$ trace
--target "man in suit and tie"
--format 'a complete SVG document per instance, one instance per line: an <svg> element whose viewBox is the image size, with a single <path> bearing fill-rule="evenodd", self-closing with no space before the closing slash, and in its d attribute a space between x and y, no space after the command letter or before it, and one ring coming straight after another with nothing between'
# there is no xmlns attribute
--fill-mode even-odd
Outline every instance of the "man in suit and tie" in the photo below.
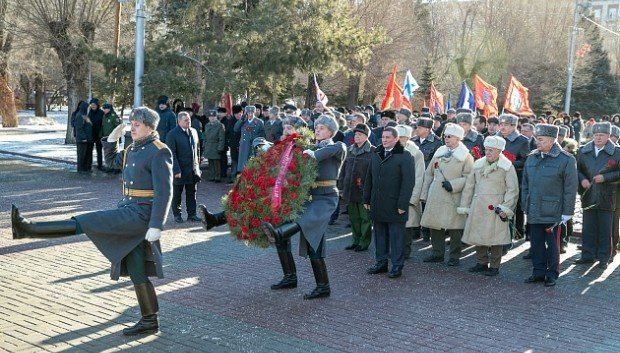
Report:
<svg viewBox="0 0 620 353"><path fill-rule="evenodd" d="M198 135L196 130L190 126L191 122L191 118L188 112L180 112L177 118L177 126L168 133L166 137L166 143L171 151L173 158L173 187L172 210L176 223L182 223L181 209L182 193L184 188L186 192L186 209L188 216L187 221L200 222L200 218L196 216L196 185L200 180L201 172L199 166L198 143Z"/></svg>

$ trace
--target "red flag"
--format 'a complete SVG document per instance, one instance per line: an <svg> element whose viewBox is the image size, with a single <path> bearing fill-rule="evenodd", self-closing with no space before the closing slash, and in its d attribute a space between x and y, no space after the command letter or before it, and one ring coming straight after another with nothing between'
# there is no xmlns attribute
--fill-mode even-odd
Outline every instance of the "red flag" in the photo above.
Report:
<svg viewBox="0 0 620 353"><path fill-rule="evenodd" d="M496 101L497 99L497 89L493 86L487 83L481 79L478 75L474 75L474 93L476 108L483 111L483 115L487 117L498 114L498 109Z"/></svg>
<svg viewBox="0 0 620 353"><path fill-rule="evenodd" d="M431 82L431 85L429 89L430 93L429 96L429 100L430 110L434 113L441 113L444 109L444 95L437 91L433 82Z"/></svg>
<svg viewBox="0 0 620 353"><path fill-rule="evenodd" d="M505 96L504 109L515 114L520 115L533 115L533 112L529 106L528 93L529 90L524 86L515 78L511 75L510 82Z"/></svg>
<svg viewBox="0 0 620 353"><path fill-rule="evenodd" d="M232 95L229 93L225 93L222 95L221 106L225 108L226 108L226 112L227 116L231 116L232 114L232 104L233 106L232 99Z"/></svg>
<svg viewBox="0 0 620 353"><path fill-rule="evenodd" d="M383 111L389 108L398 109L405 107L412 111L412 105L410 101L403 95L403 90L396 82L396 66L394 66L387 83L386 91L385 96L382 102L380 110Z"/></svg>

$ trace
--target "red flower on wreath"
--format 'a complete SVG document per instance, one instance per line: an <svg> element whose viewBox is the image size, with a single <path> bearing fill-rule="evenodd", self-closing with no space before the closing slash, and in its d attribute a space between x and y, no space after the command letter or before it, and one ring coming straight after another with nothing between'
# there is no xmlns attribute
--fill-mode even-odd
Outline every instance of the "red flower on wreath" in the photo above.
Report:
<svg viewBox="0 0 620 353"><path fill-rule="evenodd" d="M470 151L472 155L476 160L481 158L482 156L481 151L479 146L474 146Z"/></svg>
<svg viewBox="0 0 620 353"><path fill-rule="evenodd" d="M502 152L506 158L512 162L515 162L517 160L517 156L514 154L506 150L505 150Z"/></svg>

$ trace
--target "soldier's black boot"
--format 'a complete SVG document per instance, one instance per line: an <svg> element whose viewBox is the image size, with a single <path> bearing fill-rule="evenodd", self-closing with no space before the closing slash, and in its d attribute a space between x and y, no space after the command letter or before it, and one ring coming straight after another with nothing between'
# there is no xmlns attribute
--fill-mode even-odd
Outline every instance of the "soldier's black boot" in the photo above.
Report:
<svg viewBox="0 0 620 353"><path fill-rule="evenodd" d="M329 297L331 292L325 262L323 258L318 259L310 259L317 287L311 292L304 295L304 299L312 299L324 297Z"/></svg>
<svg viewBox="0 0 620 353"><path fill-rule="evenodd" d="M275 243L281 243L288 239L301 230L300 226L296 223L286 223L276 228L272 224L268 222L263 222L262 225L263 230L270 242Z"/></svg>
<svg viewBox="0 0 620 353"><path fill-rule="evenodd" d="M297 282L296 267L292 253L290 249L290 243L288 240L284 243L277 244L277 250L280 261L283 271L284 275L281 281L271 286L272 290L295 288L297 287Z"/></svg>
<svg viewBox="0 0 620 353"><path fill-rule="evenodd" d="M226 217L224 212L215 213L215 214L211 213L207 210L206 206L201 204L198 208L203 226L206 230L210 230L211 228L226 224L227 222Z"/></svg>
<svg viewBox="0 0 620 353"><path fill-rule="evenodd" d="M33 222L21 216L18 209L15 205L12 205L11 218L13 239L32 238L54 238L75 235L77 231L77 223L74 219L60 221L38 222Z"/></svg>
<svg viewBox="0 0 620 353"><path fill-rule="evenodd" d="M138 323L131 327L123 329L123 334L131 336L133 335L148 334L153 334L158 332L159 327L157 313L159 308L155 291L151 282L134 285L135 290L142 316Z"/></svg>

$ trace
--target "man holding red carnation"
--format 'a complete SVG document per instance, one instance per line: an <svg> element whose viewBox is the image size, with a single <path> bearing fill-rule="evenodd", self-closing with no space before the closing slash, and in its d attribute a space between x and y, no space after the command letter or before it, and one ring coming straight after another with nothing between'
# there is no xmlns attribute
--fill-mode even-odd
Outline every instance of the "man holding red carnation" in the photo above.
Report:
<svg viewBox="0 0 620 353"><path fill-rule="evenodd" d="M593 124L593 140L589 142L578 151L577 158L577 164L583 213L582 257L574 262L578 264L588 264L593 263L595 258L599 261L598 268L606 269L612 253L611 240L613 213L616 207L617 184L620 177L618 165L620 161L620 148L610 140L611 125L608 121Z"/></svg>
<svg viewBox="0 0 620 353"><path fill-rule="evenodd" d="M457 124L463 128L465 134L463 138L462 142L468 149L474 158L474 160L477 160L484 156L484 152L485 150L483 142L484 141L484 137L474 129L472 129L472 125L474 116L473 112L467 109L462 109L464 110L456 115L456 120Z"/></svg>

